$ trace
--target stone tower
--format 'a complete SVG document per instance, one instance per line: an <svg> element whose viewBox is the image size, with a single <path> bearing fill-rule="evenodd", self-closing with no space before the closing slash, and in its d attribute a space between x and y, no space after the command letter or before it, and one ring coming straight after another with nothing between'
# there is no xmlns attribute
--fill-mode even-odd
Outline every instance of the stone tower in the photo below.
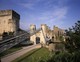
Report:
<svg viewBox="0 0 80 62"><path fill-rule="evenodd" d="M0 10L0 34L3 34L5 32L12 32L16 33L18 31L19 27L19 25L20 15L13 10Z"/></svg>
<svg viewBox="0 0 80 62"><path fill-rule="evenodd" d="M32 24L30 26L30 33L34 33L36 30L36 25Z"/></svg>
<svg viewBox="0 0 80 62"><path fill-rule="evenodd" d="M45 37L46 37L46 35L47 25L45 24L41 24L41 28Z"/></svg>

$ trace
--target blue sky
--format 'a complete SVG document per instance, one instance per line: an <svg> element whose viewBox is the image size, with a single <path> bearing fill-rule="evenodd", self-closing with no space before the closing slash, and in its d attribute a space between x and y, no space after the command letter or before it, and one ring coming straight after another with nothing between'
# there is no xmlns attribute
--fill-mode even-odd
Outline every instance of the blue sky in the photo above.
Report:
<svg viewBox="0 0 80 62"><path fill-rule="evenodd" d="M72 26L72 24L73 26L76 21L77 23L77 20L80 20L80 0L0 0L0 10L8 9L12 9L19 13L21 17L20 22L20 27L25 30L29 28L30 24L34 24L38 27L36 28L39 28L41 24L46 24L50 27L53 28L54 24L55 25L61 28L66 29Z"/></svg>

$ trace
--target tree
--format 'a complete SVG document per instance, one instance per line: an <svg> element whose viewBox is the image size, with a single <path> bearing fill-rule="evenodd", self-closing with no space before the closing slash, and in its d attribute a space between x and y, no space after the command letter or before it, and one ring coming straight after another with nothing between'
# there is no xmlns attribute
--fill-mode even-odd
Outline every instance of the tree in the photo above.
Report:
<svg viewBox="0 0 80 62"><path fill-rule="evenodd" d="M73 28L68 28L70 29L66 30L66 35L69 36L69 37L66 42L66 44L65 44L67 49L71 52L75 51L79 51L80 49L80 21L78 21L78 22L74 24L76 25L71 27Z"/></svg>

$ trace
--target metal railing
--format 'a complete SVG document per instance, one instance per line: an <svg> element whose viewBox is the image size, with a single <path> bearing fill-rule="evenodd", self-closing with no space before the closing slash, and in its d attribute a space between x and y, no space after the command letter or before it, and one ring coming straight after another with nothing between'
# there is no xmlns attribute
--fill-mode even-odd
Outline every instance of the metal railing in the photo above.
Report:
<svg viewBox="0 0 80 62"><path fill-rule="evenodd" d="M18 44L26 39L27 39L27 33L23 34L22 34L18 36L16 36L12 38L5 40L1 42L0 43L0 53L14 46Z"/></svg>
<svg viewBox="0 0 80 62"><path fill-rule="evenodd" d="M30 33L30 32L30 30L27 31L28 33L24 33L25 34L18 35L9 39L7 39L3 41L0 42L0 53L1 53L6 50L16 45L25 40L36 33L40 31L42 29L39 29L37 30L33 33ZM30 34L29 33L28 35L29 32Z"/></svg>

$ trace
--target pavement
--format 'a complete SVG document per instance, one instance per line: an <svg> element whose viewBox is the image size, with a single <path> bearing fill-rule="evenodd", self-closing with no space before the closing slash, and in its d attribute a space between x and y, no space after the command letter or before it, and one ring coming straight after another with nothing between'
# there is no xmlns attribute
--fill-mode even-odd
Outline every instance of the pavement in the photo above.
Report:
<svg viewBox="0 0 80 62"><path fill-rule="evenodd" d="M10 62L21 56L26 53L34 49L39 48L42 46L39 44L35 44L37 45L33 45L25 47L24 47L20 50L10 54L5 56L6 57L1 58L1 62Z"/></svg>

